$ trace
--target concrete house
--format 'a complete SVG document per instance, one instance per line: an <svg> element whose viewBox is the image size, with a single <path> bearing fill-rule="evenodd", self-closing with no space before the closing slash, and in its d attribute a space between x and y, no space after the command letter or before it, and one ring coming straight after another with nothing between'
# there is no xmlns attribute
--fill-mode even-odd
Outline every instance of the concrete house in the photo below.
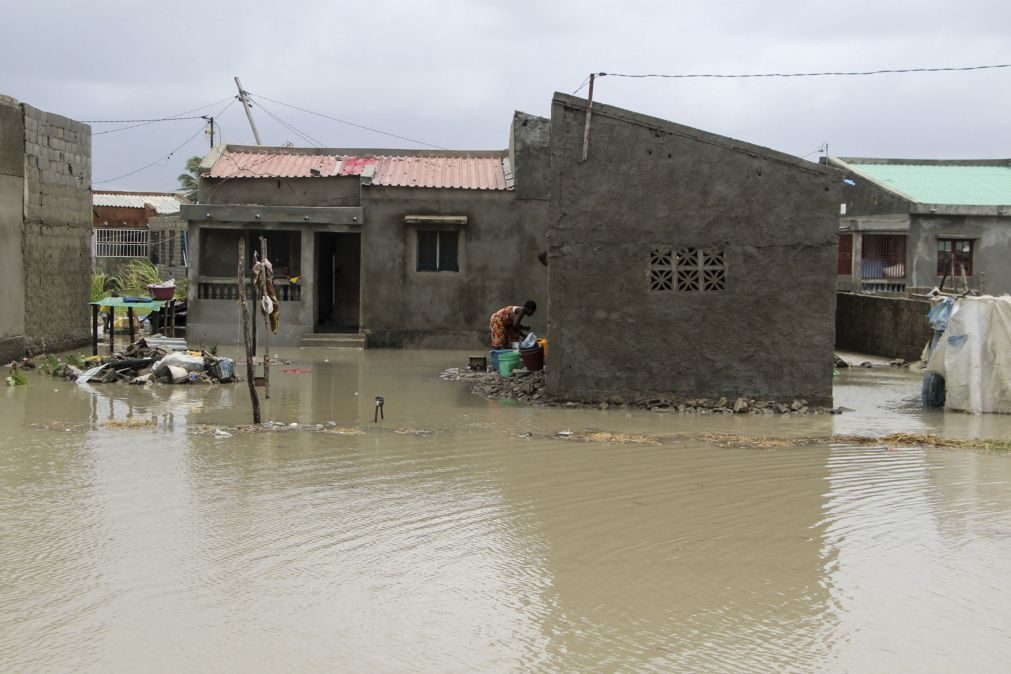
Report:
<svg viewBox="0 0 1011 674"><path fill-rule="evenodd" d="M846 171L847 177L839 220L839 251L837 260L838 290L871 293L895 293L924 292L939 284L947 272L946 287L950 289L953 275L958 289L963 288L963 270L969 287L987 294L1011 293L1011 160L924 160L849 158L829 157L828 164Z"/></svg>
<svg viewBox="0 0 1011 674"><path fill-rule="evenodd" d="M238 240L245 237L248 256L266 236L281 308L280 331L271 343L282 345L348 345L477 348L486 343L488 316L503 305L546 296L546 271L537 256L546 248L544 232L546 210L547 120L519 113L514 116L508 150L482 151L444 151L384 149L329 149L219 145L200 165L198 204L181 208L188 225L190 251L188 332L192 341L207 343L241 342L236 281Z"/></svg>
<svg viewBox="0 0 1011 674"><path fill-rule="evenodd" d="M155 258L166 276L185 278L188 257L187 240L187 225L180 215L180 207L191 202L180 194L161 192L133 192L94 190L92 194L93 212L93 227L92 252L95 266L114 275L133 258Z"/></svg>
<svg viewBox="0 0 1011 674"><path fill-rule="evenodd" d="M834 272L842 172L758 146L595 102L588 125L586 100L555 93L551 112L548 238L550 366L545 377L548 395L570 399L622 399L669 395L692 397L750 396L783 400L800 397L817 406L831 403L834 332Z"/></svg>
<svg viewBox="0 0 1011 674"><path fill-rule="evenodd" d="M92 230L91 209L91 131L88 125L31 106L6 96L0 96L0 362L5 363L29 353L73 348L88 342L90 257L88 248Z"/></svg>

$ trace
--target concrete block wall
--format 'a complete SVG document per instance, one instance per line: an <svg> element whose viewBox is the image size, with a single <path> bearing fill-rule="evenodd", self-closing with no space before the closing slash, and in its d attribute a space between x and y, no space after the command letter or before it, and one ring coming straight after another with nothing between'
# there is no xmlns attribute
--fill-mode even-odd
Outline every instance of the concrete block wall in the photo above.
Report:
<svg viewBox="0 0 1011 674"><path fill-rule="evenodd" d="M21 256L21 242L24 184L23 178L24 162L24 129L21 107L17 101L8 97L0 96L0 365L23 355L25 349L24 338L24 273Z"/></svg>
<svg viewBox="0 0 1011 674"><path fill-rule="evenodd" d="M912 361L918 360L924 347L931 338L931 330L926 318L931 304L924 300L887 297L848 293L838 293L836 304L836 345L838 349Z"/></svg>
<svg viewBox="0 0 1011 674"><path fill-rule="evenodd" d="M23 330L28 351L49 351L76 347L89 341L90 312L88 304L91 268L92 213L91 208L91 131L88 125L22 103L24 134L24 196L21 253L23 264L25 321Z"/></svg>

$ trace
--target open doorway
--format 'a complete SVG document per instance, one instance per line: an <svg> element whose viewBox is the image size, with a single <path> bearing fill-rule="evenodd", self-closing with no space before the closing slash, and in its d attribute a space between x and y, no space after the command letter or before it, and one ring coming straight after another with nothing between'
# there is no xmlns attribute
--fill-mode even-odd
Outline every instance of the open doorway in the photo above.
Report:
<svg viewBox="0 0 1011 674"><path fill-rule="evenodd" d="M316 234L316 303L315 332L358 332L360 325L360 233L336 233L324 232Z"/></svg>

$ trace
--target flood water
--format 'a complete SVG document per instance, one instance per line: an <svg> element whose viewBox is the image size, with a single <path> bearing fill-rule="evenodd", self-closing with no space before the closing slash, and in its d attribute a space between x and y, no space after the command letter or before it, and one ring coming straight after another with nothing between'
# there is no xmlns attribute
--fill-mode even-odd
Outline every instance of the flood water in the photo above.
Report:
<svg viewBox="0 0 1011 674"><path fill-rule="evenodd" d="M80 385L29 375L29 386L0 390L0 671L186 672L829 671L998 672L1011 663L1011 456L970 451L833 445L731 450L691 438L706 432L795 437L911 432L963 437L1011 437L1011 418L921 411L918 376L900 369L850 369L836 380L836 403L853 410L840 416L782 417L667 415L617 409L543 409L481 399L436 375L466 361L466 353L405 351L289 352L292 365L272 365L272 400L263 402L265 420L359 426L365 433L240 433L222 438L192 432L197 425L249 423L246 385L199 387ZM561 430L662 435L657 445L580 442L552 437ZM108 421L155 415L156 428L104 428ZM372 423L376 395L385 396L385 421ZM56 419L73 426L41 428Z"/></svg>

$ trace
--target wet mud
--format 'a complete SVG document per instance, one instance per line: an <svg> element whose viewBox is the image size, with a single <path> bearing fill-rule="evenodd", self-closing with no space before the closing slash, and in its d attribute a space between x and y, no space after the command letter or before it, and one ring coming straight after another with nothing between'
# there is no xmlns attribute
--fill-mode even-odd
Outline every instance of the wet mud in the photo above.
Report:
<svg viewBox="0 0 1011 674"><path fill-rule="evenodd" d="M252 427L246 386L79 385L31 375L27 385L0 390L0 665L4 671L432 671L1003 671L1010 656L1011 588L1004 578L1011 549L1011 456L984 441L1011 438L1011 419L921 410L918 376L903 368L848 368L835 381L835 405L851 409L841 415L659 414L640 409L554 408L483 398L438 374L466 364L466 353L382 351L342 353L293 351L282 354L293 366L272 370L271 399L261 401L269 426ZM374 420L376 396L385 400L385 419Z"/></svg>

